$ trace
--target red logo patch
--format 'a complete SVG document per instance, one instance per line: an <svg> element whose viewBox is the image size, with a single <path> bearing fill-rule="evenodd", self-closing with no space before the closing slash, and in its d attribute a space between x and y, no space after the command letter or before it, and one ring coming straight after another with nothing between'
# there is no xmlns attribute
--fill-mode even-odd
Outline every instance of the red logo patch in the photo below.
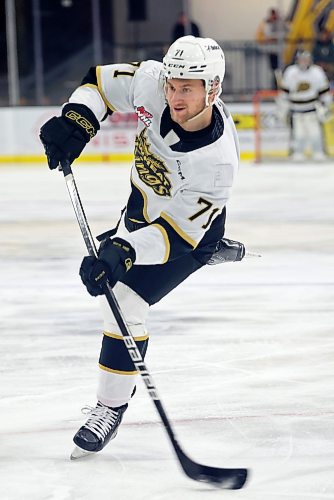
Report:
<svg viewBox="0 0 334 500"><path fill-rule="evenodd" d="M144 106L138 106L140 107L136 107L136 113L139 119L143 122L145 126L149 127L151 125L152 121L153 115L144 108Z"/></svg>

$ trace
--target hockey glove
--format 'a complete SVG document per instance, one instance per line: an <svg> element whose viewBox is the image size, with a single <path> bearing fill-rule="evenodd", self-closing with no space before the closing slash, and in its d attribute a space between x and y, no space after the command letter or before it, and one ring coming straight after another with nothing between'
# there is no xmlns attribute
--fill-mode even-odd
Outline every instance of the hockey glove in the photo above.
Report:
<svg viewBox="0 0 334 500"><path fill-rule="evenodd" d="M316 112L318 120L321 123L325 123L331 119L331 115L332 115L330 107L324 103L318 102L316 104Z"/></svg>
<svg viewBox="0 0 334 500"><path fill-rule="evenodd" d="M95 296L103 294L103 286L108 282L112 288L132 267L136 258L135 251L131 245L126 241L120 238L108 239L102 240L98 253L98 258L91 256L86 256L82 261L79 274L90 295Z"/></svg>
<svg viewBox="0 0 334 500"><path fill-rule="evenodd" d="M232 240L226 238L222 238L222 239L218 241L215 252L211 257L207 263L210 265L214 265L222 263L229 262L241 261L245 255L245 247L242 243Z"/></svg>
<svg viewBox="0 0 334 500"><path fill-rule="evenodd" d="M49 120L41 127L40 134L40 139L44 146L50 170L51 169L56 169L61 161L68 160L72 163L81 153L85 146L96 134L100 127L99 123L94 114L88 107L82 104L73 103L69 103L64 106L61 117L54 117Z"/></svg>

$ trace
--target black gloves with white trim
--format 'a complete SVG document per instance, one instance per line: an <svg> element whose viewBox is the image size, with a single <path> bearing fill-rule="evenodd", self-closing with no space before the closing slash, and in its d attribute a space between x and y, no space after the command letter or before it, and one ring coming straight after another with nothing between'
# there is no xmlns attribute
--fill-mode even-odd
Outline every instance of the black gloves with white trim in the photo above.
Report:
<svg viewBox="0 0 334 500"><path fill-rule="evenodd" d="M44 146L50 170L55 169L59 166L60 162L67 160L71 163L79 157L86 144L94 137L100 128L100 124L92 111L86 105L75 103L69 103L64 106L61 117L54 117L49 120L41 127L40 134L40 139Z"/></svg>
<svg viewBox="0 0 334 500"><path fill-rule="evenodd" d="M112 239L108 238L102 241L98 253L98 258L91 256L86 256L82 261L79 274L90 295L95 296L104 294L103 289L107 280L112 288L132 267L136 259L135 249L126 241L117 237Z"/></svg>

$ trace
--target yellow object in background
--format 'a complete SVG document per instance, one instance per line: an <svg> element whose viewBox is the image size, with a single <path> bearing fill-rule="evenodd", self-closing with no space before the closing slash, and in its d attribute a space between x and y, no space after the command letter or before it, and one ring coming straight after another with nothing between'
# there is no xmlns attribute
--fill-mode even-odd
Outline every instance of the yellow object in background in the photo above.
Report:
<svg viewBox="0 0 334 500"><path fill-rule="evenodd" d="M284 65L292 64L297 49L307 50L312 51L317 29L316 26L316 22L325 11L331 3L332 0L298 0L291 22L288 33L286 37L287 39L283 55L283 59ZM327 28L334 22L334 16L333 11L331 11L325 24Z"/></svg>
<svg viewBox="0 0 334 500"><path fill-rule="evenodd" d="M324 123L323 127L324 129L325 149L328 155L333 156L334 156L334 103L332 106L332 114L330 120Z"/></svg>

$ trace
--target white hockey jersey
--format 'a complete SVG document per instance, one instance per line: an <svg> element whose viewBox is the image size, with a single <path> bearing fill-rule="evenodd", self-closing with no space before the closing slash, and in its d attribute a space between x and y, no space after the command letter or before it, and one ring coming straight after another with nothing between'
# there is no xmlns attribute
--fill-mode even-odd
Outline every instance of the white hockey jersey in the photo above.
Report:
<svg viewBox="0 0 334 500"><path fill-rule="evenodd" d="M135 112L138 117L138 125L135 143L134 160L131 173L131 191L126 212L119 227L117 235L129 241L136 251L136 264L160 264L179 257L195 248L210 229L213 222L222 211L229 197L239 162L239 147L234 123L225 106L220 100L214 105L215 129L211 131L212 140L208 142L201 131L189 133L184 131L171 120L164 96L162 80L162 64L155 61L146 61L140 64L115 64L97 67L97 85L88 83L75 90L68 102L82 103L90 108L98 119L102 120L108 110L123 112ZM136 230L129 232L126 220L135 225Z"/></svg>
<svg viewBox="0 0 334 500"><path fill-rule="evenodd" d="M290 110L293 112L307 112L316 110L316 104L319 100L329 108L331 101L330 89L328 79L325 73L321 67L317 65L311 65L308 69L303 70L296 64L288 67L284 72L281 86L283 91L285 92L290 105Z"/></svg>

